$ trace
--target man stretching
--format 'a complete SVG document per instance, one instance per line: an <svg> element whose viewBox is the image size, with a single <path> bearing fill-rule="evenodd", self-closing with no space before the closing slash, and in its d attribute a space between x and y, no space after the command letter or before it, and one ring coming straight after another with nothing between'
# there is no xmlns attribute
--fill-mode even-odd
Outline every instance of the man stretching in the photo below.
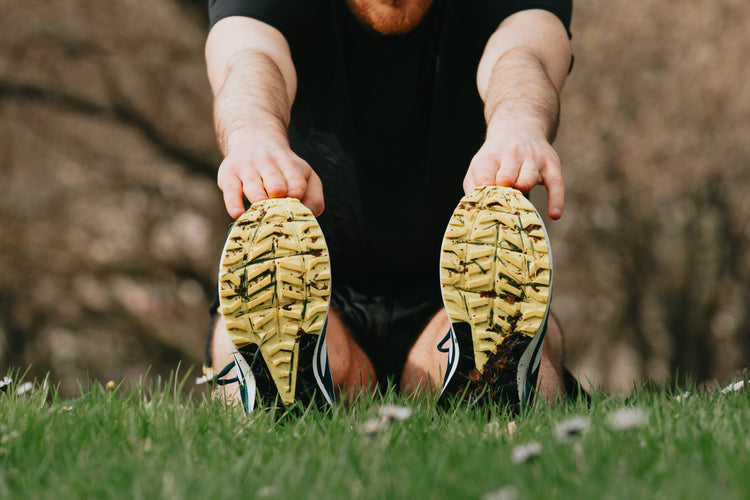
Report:
<svg viewBox="0 0 750 500"><path fill-rule="evenodd" d="M241 398L249 411L259 395L263 405L326 402L392 381L408 394L425 389L449 394L464 393L515 406L531 399L538 372L541 396L552 402L563 389L562 331L548 312L552 275L547 235L536 211L522 195L541 183L547 188L549 218L558 219L563 213L564 188L559 159L551 145L558 125L559 93L571 65L570 0L210 0L211 27L206 45L207 70L215 98L214 115L218 142L224 158L217 175L228 213L237 220L223 252L219 294L206 362L229 398ZM245 215L245 199L254 205Z"/></svg>

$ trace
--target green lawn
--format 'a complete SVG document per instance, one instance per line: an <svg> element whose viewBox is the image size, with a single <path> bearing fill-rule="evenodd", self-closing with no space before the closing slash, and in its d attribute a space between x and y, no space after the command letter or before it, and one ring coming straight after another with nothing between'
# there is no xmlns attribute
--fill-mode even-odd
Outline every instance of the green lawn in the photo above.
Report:
<svg viewBox="0 0 750 500"><path fill-rule="evenodd" d="M513 419L496 409L457 408L441 412L429 401L410 401L392 394L376 398L364 398L348 408L340 406L325 414L311 411L297 417L257 414L248 419L238 411L226 409L206 398L185 396L181 384L192 384L192 376L177 381L153 382L132 390L108 389L95 384L78 399L63 399L52 390L43 389L17 396L15 384L0 396L0 498L285 498L709 498L750 498L750 392L698 393L678 401L670 391L638 391L628 399L596 394L589 407L582 401L553 409L538 407ZM384 403L411 407L411 417L385 423L379 412ZM627 430L612 429L611 417L623 408L635 408L635 420L623 422ZM556 435L565 424L584 432L561 439ZM538 454L523 461L520 451L536 447ZM509 421L515 420L515 431L509 431Z"/></svg>

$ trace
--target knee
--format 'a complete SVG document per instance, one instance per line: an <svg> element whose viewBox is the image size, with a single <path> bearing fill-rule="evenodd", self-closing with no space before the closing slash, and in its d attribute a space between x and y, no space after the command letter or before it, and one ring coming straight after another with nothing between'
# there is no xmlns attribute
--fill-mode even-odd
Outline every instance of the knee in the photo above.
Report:
<svg viewBox="0 0 750 500"><path fill-rule="evenodd" d="M352 364L348 347L345 342L339 342L329 336L327 343L328 355L330 367L334 385L338 387L345 383L350 377L351 368Z"/></svg>
<svg viewBox="0 0 750 500"><path fill-rule="evenodd" d="M561 364L564 357L564 338L562 330L559 323L554 315L550 314L547 331L545 337L543 345L543 351L547 357L551 360Z"/></svg>
<svg viewBox="0 0 750 500"><path fill-rule="evenodd" d="M370 360L352 338L350 333L341 320L335 313L329 312L328 325L326 335L326 341L331 372L334 384L342 393L355 389L374 389L377 379Z"/></svg>
<svg viewBox="0 0 750 500"><path fill-rule="evenodd" d="M217 372L223 369L225 365L232 361L232 343L226 331L223 318L219 315L213 317L210 329L209 338L206 356L207 360L212 368Z"/></svg>

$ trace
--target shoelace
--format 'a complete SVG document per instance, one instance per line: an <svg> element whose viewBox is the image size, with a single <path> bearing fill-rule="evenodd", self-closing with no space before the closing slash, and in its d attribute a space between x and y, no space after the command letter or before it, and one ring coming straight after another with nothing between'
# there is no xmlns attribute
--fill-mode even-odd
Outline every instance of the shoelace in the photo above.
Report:
<svg viewBox="0 0 750 500"><path fill-rule="evenodd" d="M445 345L450 339L451 334L450 330L449 330L441 341L440 341L437 346L437 350L440 352L447 353L451 352L449 348L445 347Z"/></svg>
<svg viewBox="0 0 750 500"><path fill-rule="evenodd" d="M236 362L232 361L223 368L220 373L213 377L213 381L215 384L223 386L240 381L238 377L227 379L221 379L229 373L234 366Z"/></svg>

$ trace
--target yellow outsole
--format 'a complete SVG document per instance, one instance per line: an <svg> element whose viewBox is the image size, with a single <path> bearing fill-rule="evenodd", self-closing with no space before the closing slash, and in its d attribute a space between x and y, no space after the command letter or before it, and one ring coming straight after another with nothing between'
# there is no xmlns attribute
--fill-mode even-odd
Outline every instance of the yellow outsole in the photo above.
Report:
<svg viewBox="0 0 750 500"><path fill-rule="evenodd" d="M322 232L313 214L297 199L285 198L267 200L255 204L238 219L231 230L223 251L219 275L219 291L222 313L230 338L238 350L250 344L257 345L282 401L288 405L295 401L299 354L299 340L302 335L320 335L326 320L330 294L330 266L327 248Z"/></svg>
<svg viewBox="0 0 750 500"><path fill-rule="evenodd" d="M548 242L541 219L531 203L518 190L497 186L488 186L475 189L463 198L451 217L444 239L441 253L440 276L444 303L450 320L454 324L464 322L471 325L476 367L481 374L488 359L509 335L516 333L532 338L545 320L550 295L551 267Z"/></svg>

